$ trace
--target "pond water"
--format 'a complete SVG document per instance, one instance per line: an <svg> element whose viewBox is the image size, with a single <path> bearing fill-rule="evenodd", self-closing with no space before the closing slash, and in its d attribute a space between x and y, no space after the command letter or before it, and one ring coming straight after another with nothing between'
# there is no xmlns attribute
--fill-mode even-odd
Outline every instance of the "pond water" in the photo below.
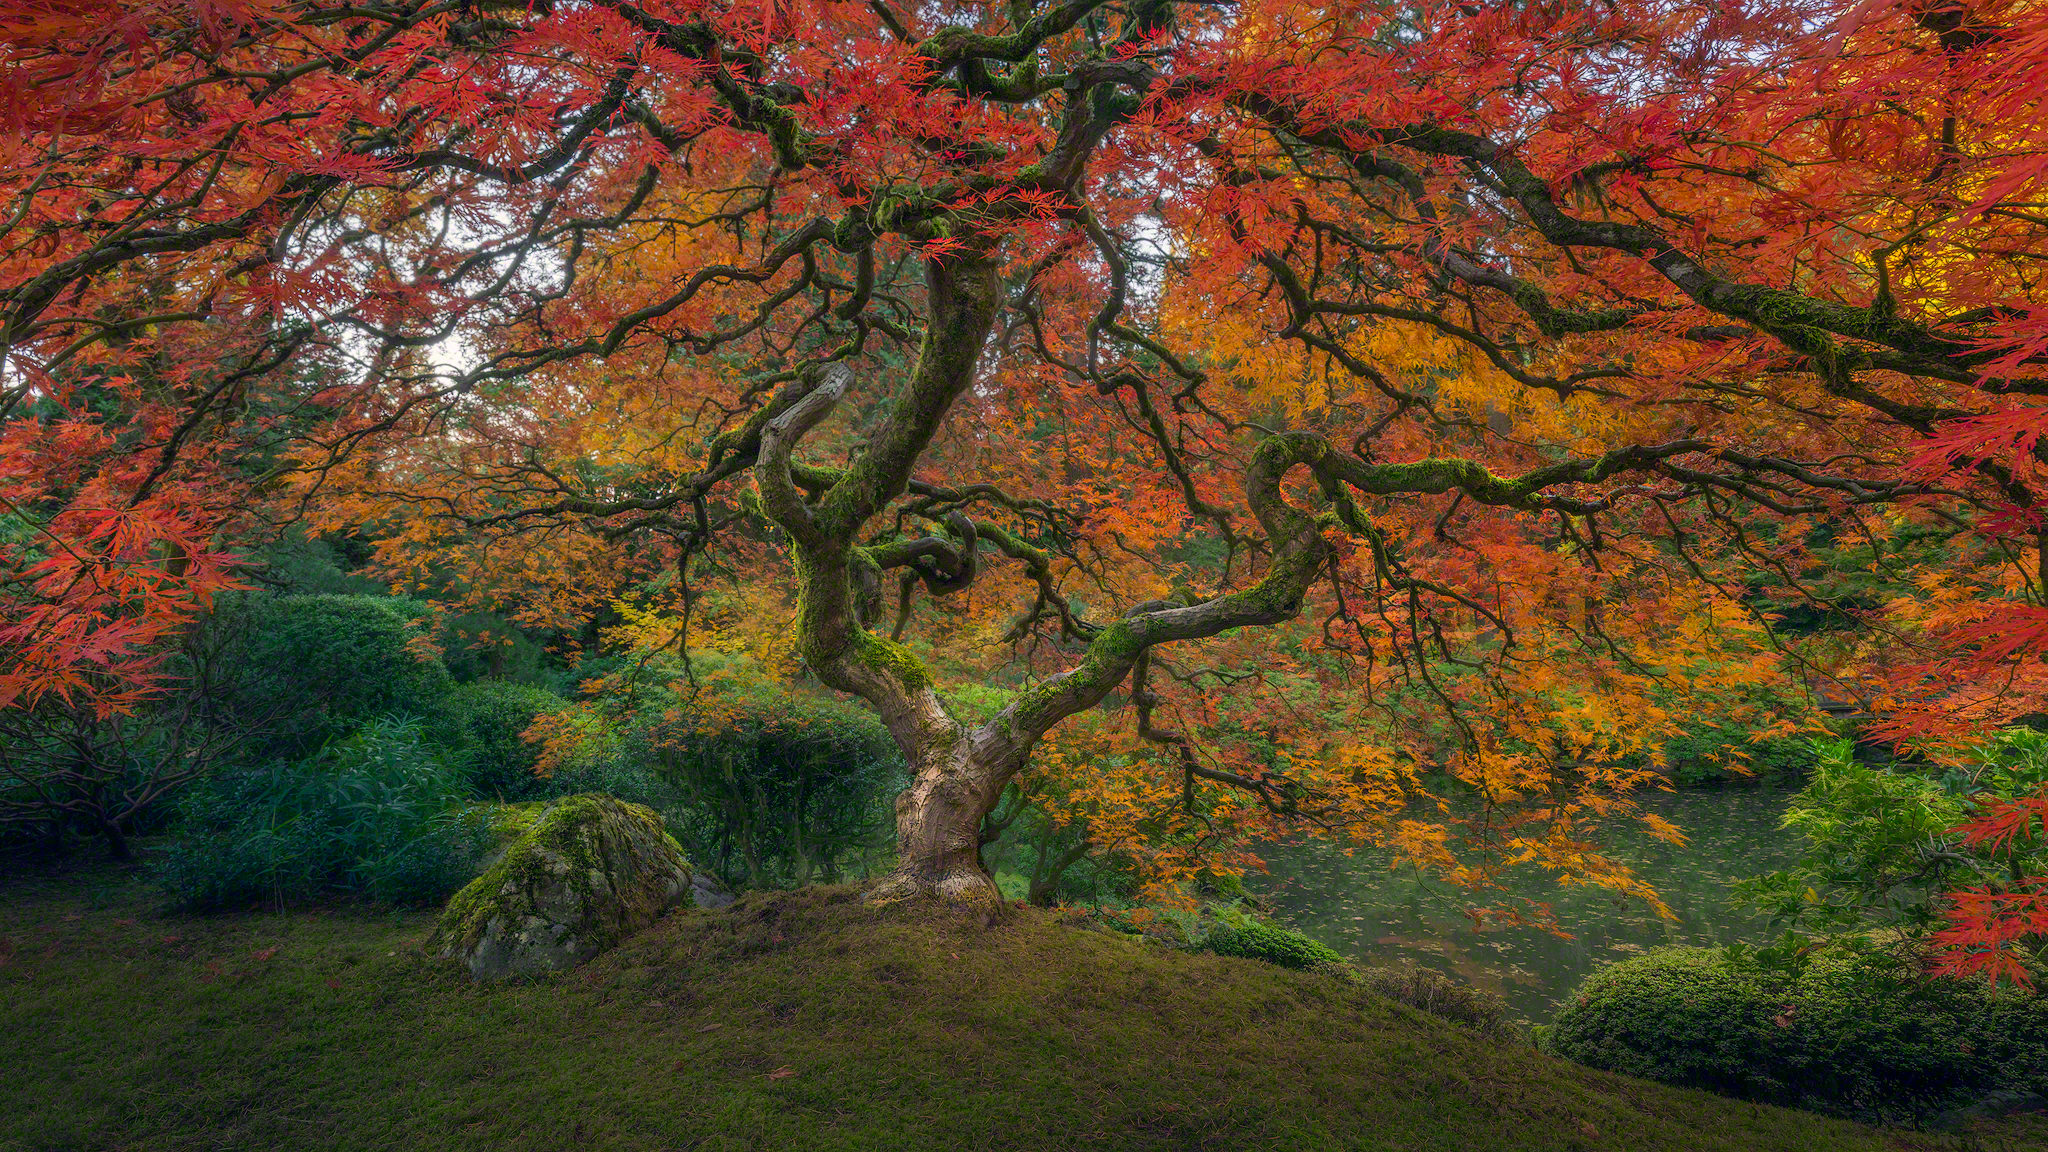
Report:
<svg viewBox="0 0 2048 1152"><path fill-rule="evenodd" d="M1789 865L1797 850L1797 837L1776 827L1791 793L1759 786L1644 794L1641 807L1676 823L1690 840L1683 848L1629 831L1616 836L1608 850L1654 886L1678 919L1667 922L1642 903L1600 890L1561 886L1539 874L1516 877L1509 889L1515 895L1549 902L1570 940L1531 927L1476 930L1457 912L1459 895L1439 884L1422 882L1410 870L1390 871L1386 855L1361 850L1348 857L1330 844L1300 844L1266 853L1270 874L1250 886L1274 902L1283 920L1362 965L1414 962L1502 994L1512 1015L1525 1023L1545 1023L1585 976L1607 963L1660 946L1763 942L1767 923L1728 905L1734 881Z"/></svg>

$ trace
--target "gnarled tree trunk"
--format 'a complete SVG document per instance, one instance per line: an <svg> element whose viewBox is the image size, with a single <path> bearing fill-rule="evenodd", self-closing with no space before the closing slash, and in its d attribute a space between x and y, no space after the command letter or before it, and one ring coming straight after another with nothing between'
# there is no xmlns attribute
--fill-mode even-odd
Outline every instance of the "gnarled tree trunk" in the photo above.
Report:
<svg viewBox="0 0 2048 1152"><path fill-rule="evenodd" d="M935 750L930 760L915 766L912 782L896 799L898 866L876 890L877 899L923 894L971 902L998 901L1001 897L980 859L980 831L983 818L991 811L1013 769L977 760L970 750Z"/></svg>
<svg viewBox="0 0 2048 1152"><path fill-rule="evenodd" d="M799 651L824 683L866 698L878 711L912 767L914 780L897 801L899 865L875 890L877 900L923 895L993 904L1000 896L980 860L980 825L1043 734L1063 719L1100 701L1127 676L1151 644L1213 635L1227 628L1272 623L1294 616L1327 551L1313 520L1279 499L1279 478L1294 466L1315 464L1329 450L1319 439L1278 437L1256 455L1247 495L1273 546L1266 577L1250 589L1197 604L1143 604L1123 619L1091 631L1088 649L1073 669L1024 689L994 720L971 730L948 713L921 662L900 645L868 628L881 570L953 550L941 565L918 569L956 586L973 577L975 536L863 548L857 543L869 522L908 487L912 469L954 403L970 386L1001 301L993 253L970 248L928 262L929 320L917 365L895 397L889 416L846 470L806 496L796 482L793 447L828 416L852 382L852 371L836 363L805 382L761 429L754 472L763 510L790 536L801 587L797 632Z"/></svg>
<svg viewBox="0 0 2048 1152"><path fill-rule="evenodd" d="M791 450L804 435L827 417L851 383L852 373L841 364L829 367L762 429L754 476L765 512L790 536L802 586L796 639L806 661L826 684L864 697L877 708L913 770L913 781L897 803L899 866L878 889L883 898L927 894L992 903L999 894L978 860L978 825L1021 760L1004 741L975 738L945 710L920 662L901 646L867 628L878 566L856 543L869 521L907 488L912 469L958 397L970 386L1001 301L994 254L973 248L928 262L929 320L917 363L886 420L845 473L815 500L806 500L793 481Z"/></svg>
<svg viewBox="0 0 2048 1152"><path fill-rule="evenodd" d="M1293 619L1330 553L1317 521L1282 497L1281 480L1298 467L1312 473L1338 523L1362 539L1377 535L1351 496L1463 491L1482 503L1539 509L1551 506L1542 492L1550 486L1594 482L1698 447L1687 441L1550 464L1519 478L1502 478L1469 461L1433 459L1397 464L1366 463L1305 432L1274 433L1261 441L1245 468L1246 501L1265 536L1268 561L1256 585L1195 603L1164 601L1141 604L1106 626L1070 622L1071 633L1087 637L1087 649L1069 670L1024 688L988 723L969 729L947 711L922 663L904 647L872 629L883 571L905 566L939 594L964 586L977 570L973 551L984 538L1028 564L1044 562L1030 547L990 525L957 529L958 537L860 544L869 524L909 488L912 471L953 405L973 383L1001 301L996 258L986 241L978 240L927 261L928 321L916 366L894 395L887 416L843 472L796 466L794 446L829 415L852 382L852 370L836 362L792 385L759 428L753 475L763 511L789 536L800 583L797 648L823 683L861 696L875 707L914 771L913 781L897 802L899 865L874 892L877 900L922 895L992 904L999 894L980 861L980 824L1043 735L1064 719L1094 705L1125 680L1151 646ZM1185 772L1271 797L1266 783L1207 768L1186 756Z"/></svg>

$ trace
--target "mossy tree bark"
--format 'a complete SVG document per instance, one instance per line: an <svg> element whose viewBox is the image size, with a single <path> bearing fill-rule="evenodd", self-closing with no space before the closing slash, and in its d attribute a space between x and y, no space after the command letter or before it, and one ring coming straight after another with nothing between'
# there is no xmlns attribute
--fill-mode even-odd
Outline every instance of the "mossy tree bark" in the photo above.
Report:
<svg viewBox="0 0 2048 1152"><path fill-rule="evenodd" d="M897 395L888 418L846 472L814 501L805 501L793 477L791 453L797 442L828 415L853 381L850 369L834 364L762 432L754 477L764 510L790 537L799 577L798 645L804 658L824 683L861 696L875 706L912 767L913 781L898 802L899 870L884 889L897 895L923 892L974 900L995 900L995 887L978 862L978 823L1022 759L1004 748L977 744L942 704L923 665L896 643L869 630L863 609L862 557L857 542L865 525L906 488L913 467L955 401L970 385L1001 300L994 253L972 249L928 263L929 321L917 362Z"/></svg>

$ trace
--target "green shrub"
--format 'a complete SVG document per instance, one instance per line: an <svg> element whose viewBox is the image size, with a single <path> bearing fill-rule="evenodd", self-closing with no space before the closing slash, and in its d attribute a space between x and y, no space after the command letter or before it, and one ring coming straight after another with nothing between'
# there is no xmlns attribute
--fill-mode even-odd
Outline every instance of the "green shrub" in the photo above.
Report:
<svg viewBox="0 0 2048 1152"><path fill-rule="evenodd" d="M1981 984L1949 979L1930 980L1909 971L1904 973L1874 958L1832 957L1810 964L1793 983L1788 999L1800 1073L1795 1084L1802 1096L1832 1110L1879 1118L1917 1115L1968 1102L2001 1086L1998 1068L1979 1052L1986 1020L1986 989Z"/></svg>
<svg viewBox="0 0 2048 1152"><path fill-rule="evenodd" d="M298 760L372 719L397 713L422 718L437 741L459 740L440 718L452 680L422 643L427 606L387 597L250 593L222 595L209 615L166 654L167 688L132 713L105 715L81 702L50 694L29 707L0 709L0 850L29 845L59 850L76 835L99 836L116 859L128 857L127 837L161 831L173 797L200 778L254 764Z"/></svg>
<svg viewBox="0 0 2048 1152"><path fill-rule="evenodd" d="M446 700L446 710L465 741L464 757L468 764L471 787L481 796L514 802L534 798L555 790L555 785L533 773L540 749L521 737L537 716L558 711L568 706L568 701L540 687L503 681L480 681L455 687Z"/></svg>
<svg viewBox="0 0 2048 1152"><path fill-rule="evenodd" d="M1261 960L1288 968L1306 970L1323 963L1342 963L1342 955L1298 932L1257 921L1248 921L1240 925L1220 927L1210 933L1202 944L1205 950L1221 955Z"/></svg>
<svg viewBox="0 0 2048 1152"><path fill-rule="evenodd" d="M772 685L741 684L693 700L633 734L662 779L679 791L683 802L663 813L688 855L734 887L795 887L815 882L841 882L862 876L893 849L893 798L907 780L901 752L879 720L865 708Z"/></svg>
<svg viewBox="0 0 2048 1152"><path fill-rule="evenodd" d="M543 644L532 638L515 620L501 614L486 612L465 612L442 616L436 639L443 649L442 662L459 682L505 681L554 686L557 680L565 680Z"/></svg>
<svg viewBox="0 0 2048 1152"><path fill-rule="evenodd" d="M2048 996L2037 989L2031 996L2008 989L1996 995L1986 995L1976 1041L1972 1042L1980 1059L1995 1069L1995 1077L2000 1086L2011 1086L2048 1096Z"/></svg>
<svg viewBox="0 0 2048 1152"><path fill-rule="evenodd" d="M893 844L893 799L906 777L902 756L881 722L864 707L784 685L744 657L713 653L696 658L694 688L672 658L652 654L599 681L585 680L587 700L572 703L551 746L552 765L542 795L598 791L655 809L691 859L731 888L778 888L861 879L889 857Z"/></svg>
<svg viewBox="0 0 2048 1152"><path fill-rule="evenodd" d="M1858 762L1848 741L1819 742L1812 781L1790 802L1781 826L1800 834L1806 845L1793 867L1742 882L1737 897L1766 914L1787 936L1787 948L1823 945L1859 951L1911 942L1942 922L1943 893L2000 884L2048 870L2048 841L2023 836L1999 843L1968 844L1954 829L1976 814L1984 802L2028 796L2048 783L2048 737L2025 729L2007 729L1983 745L1974 763L1956 765L1939 774L1930 767L1901 764L1877 765Z"/></svg>
<svg viewBox="0 0 2048 1152"><path fill-rule="evenodd" d="M1722 953L1704 949L1664 950L1610 965L1591 975L1561 1009L1549 1036L1553 1051L1582 1064L1671 1084L1702 1088L1742 1098L1779 1100L1790 1092L1780 1075L1788 1062L1789 1034L1776 1020L1784 1009L1773 980L1764 974L1731 968Z"/></svg>
<svg viewBox="0 0 2048 1152"><path fill-rule="evenodd" d="M275 762L262 768L223 773L196 784L181 800L178 838L155 862L156 875L182 909L203 910L263 903L278 905L340 895L390 902L424 902L440 899L468 880L487 837L481 809L466 809L463 775L444 750L424 740L416 722L379 720L301 760Z"/></svg>
<svg viewBox="0 0 2048 1152"><path fill-rule="evenodd" d="M1562 1009L1547 1039L1554 1052L1589 1066L1760 1101L1795 1105L1876 1120L1918 1117L1971 1102L1997 1089L2036 1090L2048 1074L2048 1000L1965 981L1927 978L1892 966L1883 957L1838 955L1815 960L1797 973L1761 967L1750 955L1702 949L1671 949L1614 964L1591 976Z"/></svg>
<svg viewBox="0 0 2048 1152"><path fill-rule="evenodd" d="M227 599L207 626L227 630L234 636L229 655L238 665L237 675L225 687L223 706L242 725L269 733L260 750L265 756L297 756L375 717L402 715L425 719L436 738L451 735L437 729L444 702L454 685L445 667L420 645L426 640L424 605L386 597L339 595L276 596L251 594Z"/></svg>
<svg viewBox="0 0 2048 1152"><path fill-rule="evenodd" d="M689 826L697 817L690 807L690 799L684 790L650 766L644 757L633 755L613 755L580 759L544 778L539 797L548 798L588 793L608 795L624 801L649 807L661 814L672 835L676 829Z"/></svg>

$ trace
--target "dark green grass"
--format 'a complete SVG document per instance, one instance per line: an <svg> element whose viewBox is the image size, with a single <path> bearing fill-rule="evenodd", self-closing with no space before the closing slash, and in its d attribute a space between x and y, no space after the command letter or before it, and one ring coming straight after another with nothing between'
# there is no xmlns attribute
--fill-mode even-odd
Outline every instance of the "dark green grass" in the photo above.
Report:
<svg viewBox="0 0 2048 1152"><path fill-rule="evenodd" d="M160 915L155 895L121 871L96 869L0 880L0 1149L912 1149L1443 1149L1842 1150L2033 1147L2019 1124L1965 1140L1894 1133L1594 1073L1519 1046L1488 1041L1325 978L1243 960L1180 954L1019 909L995 925L929 906L868 909L849 888L750 898L725 913L682 912L577 972L542 982L481 987L422 953L430 917L342 911L191 918Z"/></svg>

